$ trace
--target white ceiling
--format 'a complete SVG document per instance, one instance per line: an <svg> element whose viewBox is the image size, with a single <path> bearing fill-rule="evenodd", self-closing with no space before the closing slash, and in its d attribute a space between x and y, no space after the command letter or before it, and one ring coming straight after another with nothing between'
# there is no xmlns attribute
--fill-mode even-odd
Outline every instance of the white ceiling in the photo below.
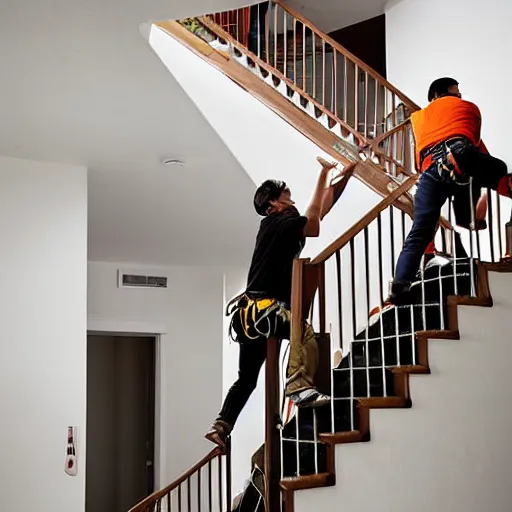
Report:
<svg viewBox="0 0 512 512"><path fill-rule="evenodd" d="M139 31L140 23L224 10L246 4L245 0L86 0L2 0L0 21L0 155L86 165L89 169L89 257L94 260L165 264L235 264L245 261L252 246L256 219L251 206L254 186L238 163L187 96L153 53ZM331 9L340 10L336 1L303 0L315 20L326 30ZM161 166L160 159L168 154L187 161L186 167L170 168Z"/></svg>

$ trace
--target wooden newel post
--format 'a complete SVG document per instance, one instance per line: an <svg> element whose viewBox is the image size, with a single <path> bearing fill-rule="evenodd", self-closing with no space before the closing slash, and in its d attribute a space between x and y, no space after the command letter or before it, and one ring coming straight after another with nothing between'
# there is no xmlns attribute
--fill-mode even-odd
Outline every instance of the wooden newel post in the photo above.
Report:
<svg viewBox="0 0 512 512"><path fill-rule="evenodd" d="M266 376L265 411L265 498L265 508L266 512L280 512L280 498L281 456L280 435L279 431L280 423L279 392L280 387L279 382L279 362L280 340L271 337L267 342Z"/></svg>

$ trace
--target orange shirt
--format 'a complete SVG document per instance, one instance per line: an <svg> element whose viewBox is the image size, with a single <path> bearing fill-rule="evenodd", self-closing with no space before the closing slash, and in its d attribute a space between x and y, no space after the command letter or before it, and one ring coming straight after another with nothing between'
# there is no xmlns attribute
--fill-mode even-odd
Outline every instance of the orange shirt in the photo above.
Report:
<svg viewBox="0 0 512 512"><path fill-rule="evenodd" d="M423 150L451 138L459 136L468 138L472 143L483 151L487 152L483 143L480 138L481 122L481 115L477 105L454 96L446 96L433 101L425 108L412 114L411 120L416 146L416 165L420 170L420 155Z"/></svg>

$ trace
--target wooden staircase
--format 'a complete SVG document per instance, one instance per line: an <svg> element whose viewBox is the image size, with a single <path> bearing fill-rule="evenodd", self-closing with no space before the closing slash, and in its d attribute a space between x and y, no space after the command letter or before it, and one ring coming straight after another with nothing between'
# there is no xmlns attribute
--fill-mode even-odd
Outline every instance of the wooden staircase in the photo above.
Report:
<svg viewBox="0 0 512 512"><path fill-rule="evenodd" d="M359 98L355 90L347 93L347 100L335 100L346 105L346 115L338 109L325 91L326 86L308 86L295 72L295 78L289 78L290 73L281 68L277 56L284 53L284 48L276 46L275 56L269 51L265 60L250 52L246 46L216 24L208 17L202 17L190 22L165 21L155 24L160 28L179 41L196 54L220 70L262 102L333 158L344 164L356 160L360 161L355 175L374 191L384 196L406 177L415 173L413 160L407 146L411 142L408 123L396 124L396 120L417 109L417 106L337 43L316 29L314 48L322 48L322 56L333 54L338 62L342 57L346 60L347 72L344 81L335 84L337 89L348 89L349 75L353 78L361 72L372 77L373 88L380 90L375 96L390 96L389 106L385 106L384 100L375 101L373 125L379 134L379 138L369 138L368 123L360 123L355 113L351 116L348 112L362 108L363 96ZM304 41L295 36L294 55L288 57L287 69L303 68L304 75L308 74L304 62L299 59L304 54ZM405 212L412 216L413 207L411 196L400 197L397 205ZM360 106L349 107L349 97ZM383 131L385 126L392 126L393 130L388 133ZM308 23L300 15L296 14L304 23ZM315 54L316 50L310 49L310 53ZM389 113L384 108L393 109Z"/></svg>
<svg viewBox="0 0 512 512"><path fill-rule="evenodd" d="M369 442L371 438L370 418L372 409L405 409L415 405L410 388L410 375L430 374L429 341L435 339L460 339L458 308L462 306L493 307L488 276L490 272L511 272L512 266L499 260L504 254L499 198L489 203L489 234L471 231L465 243L451 225L452 204L446 206L436 241L445 257L423 266L417 277L415 300L411 306L391 309L380 314L376 324L368 323L368 311L382 302L413 213L413 204L410 192L416 181L409 116L418 107L401 92L296 12L279 1L273 3L267 18L264 54L256 55L247 49L247 12L224 18L214 15L185 20L159 22L157 26L239 84L340 163L358 161L357 177L383 197L382 201L313 260L297 260L294 269L291 340L301 336L301 318L310 317L319 336L331 348L342 348L343 357L337 365L333 364L329 349L328 375L323 387L333 398L332 406L324 410L295 412L280 432L271 426L266 443L279 443L283 465L274 459L269 471L279 471L280 504L267 504L267 512L295 511L295 492L302 490L333 486L336 482L335 454L337 445ZM171 494L186 484L189 477L223 455L216 450L183 478L139 504L131 512L171 510ZM202 510L198 496L198 507L183 508L181 495L172 510L195 512ZM245 19L240 37L232 20ZM253 461L262 469L265 464L261 452ZM481 253L487 244L491 247L487 263ZM262 499L249 510L266 510ZM227 510L230 494L220 506L219 512ZM254 495L261 497L266 490L256 485ZM242 503L237 510L247 512Z"/></svg>

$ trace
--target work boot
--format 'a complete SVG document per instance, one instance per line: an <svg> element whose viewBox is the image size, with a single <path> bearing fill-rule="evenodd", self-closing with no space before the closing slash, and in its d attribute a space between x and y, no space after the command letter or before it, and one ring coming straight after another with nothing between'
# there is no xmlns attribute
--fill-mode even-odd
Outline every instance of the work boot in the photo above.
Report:
<svg viewBox="0 0 512 512"><path fill-rule="evenodd" d="M369 312L369 316L368 325L371 327L378 321L382 314L391 309L395 306L399 306L411 304L410 284L396 283L398 282L391 281L389 295L384 301L382 305L374 308Z"/></svg>
<svg viewBox="0 0 512 512"><path fill-rule="evenodd" d="M330 403L331 399L330 397L321 393L317 390L313 388L309 388L292 394L290 395L290 399L297 407L302 408L315 408L320 407L326 405Z"/></svg>
<svg viewBox="0 0 512 512"><path fill-rule="evenodd" d="M410 283L403 283L391 281L390 286L390 292L388 297L385 302L397 306L399 306L411 304L411 288Z"/></svg>
<svg viewBox="0 0 512 512"><path fill-rule="evenodd" d="M232 426L226 422L222 420L218 419L212 425L210 430L205 434L205 438L218 446L224 451L226 447L227 440L232 430Z"/></svg>

